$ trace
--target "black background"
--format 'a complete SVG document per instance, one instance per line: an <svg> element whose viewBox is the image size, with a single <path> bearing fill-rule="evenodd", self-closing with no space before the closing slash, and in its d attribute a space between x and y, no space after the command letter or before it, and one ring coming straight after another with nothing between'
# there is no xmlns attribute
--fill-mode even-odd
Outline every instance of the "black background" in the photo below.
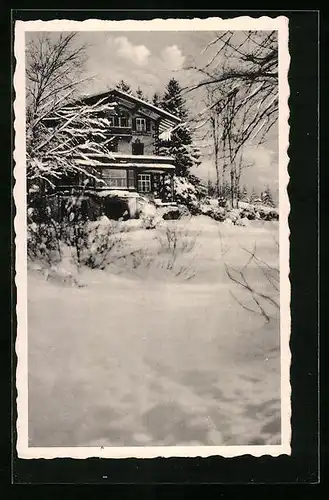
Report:
<svg viewBox="0 0 329 500"><path fill-rule="evenodd" d="M215 17L230 18L245 14L254 17L283 15L289 17L289 50L291 58L289 74L290 93L290 128L289 167L290 181L288 190L291 206L289 221L291 236L290 276L292 290L291 307L292 323L291 344L292 358L291 373L292 395L292 456L254 458L250 456L231 458L214 457L199 459L96 459L76 460L72 459L34 460L18 460L15 449L16 397L15 383L16 357L14 349L16 321L15 314L15 289L13 283L13 270L9 275L8 287L2 287L3 320L8 328L2 328L0 350L3 360L0 365L5 407L1 438L2 449L0 469L1 475L6 483L23 484L154 484L147 489L135 486L131 491L134 498L175 495L184 496L190 489L159 488L155 483L194 484L215 483L225 485L217 490L216 499L233 493L232 484L262 484L256 488L259 498L273 498L279 495L300 498L306 490L286 488L282 490L283 485L309 484L305 498L314 497L316 484L319 480L320 465L319 460L318 351L318 234L319 126L318 122L319 88L318 69L319 11L218 11L139 10L135 11L31 10L13 10L10 25L0 32L0 42L8 35L13 47L12 31L15 20L52 19L131 19ZM13 181L12 177L13 159L12 102L15 96L10 75L14 69L14 57L6 53L0 76L0 86L4 104L0 117L2 132L3 159L0 171L3 177L0 183L3 221L2 234L8 245L0 244L0 261L4 268L3 277L13 265L14 252L13 227L14 207L11 203ZM122 497L122 489L110 489L108 494ZM244 499L246 491L240 488L238 498ZM56 497L61 495L62 487L58 485ZM40 498L48 498L50 490L47 486L47 493ZM277 486L268 488L264 483L271 483ZM10 254L12 265L5 262ZM8 73L4 70L8 62ZM75 491L82 491L77 485ZM326 388L322 394L325 399ZM322 106L327 98L323 97Z"/></svg>

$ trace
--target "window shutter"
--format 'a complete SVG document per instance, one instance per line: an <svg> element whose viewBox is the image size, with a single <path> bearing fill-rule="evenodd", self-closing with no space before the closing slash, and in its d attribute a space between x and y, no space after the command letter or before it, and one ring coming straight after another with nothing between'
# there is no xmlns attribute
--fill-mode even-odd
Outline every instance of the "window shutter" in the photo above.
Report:
<svg viewBox="0 0 329 500"><path fill-rule="evenodd" d="M151 122L149 118L146 118L146 131L149 132L151 127Z"/></svg>
<svg viewBox="0 0 329 500"><path fill-rule="evenodd" d="M132 121L132 127L135 132L136 130L136 118L133 118Z"/></svg>

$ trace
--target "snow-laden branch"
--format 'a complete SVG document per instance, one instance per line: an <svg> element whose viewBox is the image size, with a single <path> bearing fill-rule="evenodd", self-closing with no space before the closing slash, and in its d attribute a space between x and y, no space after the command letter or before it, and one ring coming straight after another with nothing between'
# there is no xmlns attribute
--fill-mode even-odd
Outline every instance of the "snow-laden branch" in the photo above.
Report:
<svg viewBox="0 0 329 500"><path fill-rule="evenodd" d="M84 102L77 102L63 106L65 107L56 106L51 113L47 113L47 119L37 118L37 126L27 131L27 176L29 180L45 182L45 178L50 181L45 183L53 189L57 180L72 173L78 173L101 182L97 173L91 171L99 166L104 166L103 162L96 159L94 155L102 155L108 159L113 159L113 155L110 150L114 137L108 134L110 122L107 117L109 113L115 110L116 104L112 102L107 102L105 98L91 105ZM49 128L50 124L55 126Z"/></svg>

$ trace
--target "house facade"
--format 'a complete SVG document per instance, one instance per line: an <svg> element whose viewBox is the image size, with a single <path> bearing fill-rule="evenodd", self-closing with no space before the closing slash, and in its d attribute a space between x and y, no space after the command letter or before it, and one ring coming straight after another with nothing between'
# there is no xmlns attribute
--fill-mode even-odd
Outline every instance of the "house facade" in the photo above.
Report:
<svg viewBox="0 0 329 500"><path fill-rule="evenodd" d="M159 153L158 143L160 134L171 129L179 124L179 118L151 104L119 90L114 89L108 92L84 98L84 102L91 105L101 101L115 102L116 106L107 118L110 123L107 133L111 139L108 145L108 154L99 154L97 158L98 164L97 168L99 181L94 181L93 189L101 195L112 192L119 196L122 192L122 197L134 199L138 195L148 198L157 204L174 203L173 176L175 172L176 165L173 157L164 156ZM66 188L64 178L59 188Z"/></svg>

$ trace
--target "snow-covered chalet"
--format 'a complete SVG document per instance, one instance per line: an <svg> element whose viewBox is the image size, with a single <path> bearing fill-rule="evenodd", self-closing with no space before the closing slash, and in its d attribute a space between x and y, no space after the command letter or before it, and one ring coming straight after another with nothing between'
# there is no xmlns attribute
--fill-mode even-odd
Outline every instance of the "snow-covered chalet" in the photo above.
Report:
<svg viewBox="0 0 329 500"><path fill-rule="evenodd" d="M94 188L100 196L105 195L111 191L120 197L133 199L142 196L150 199L159 204L174 202L174 187L173 178L176 167L174 157L161 155L158 139L180 123L179 118L164 110L134 96L116 89L112 89L104 93L90 96L84 99L86 103L91 105L107 99L116 103L115 110L107 117L111 124L108 131L109 136L113 136L109 150L109 155L102 156L102 165L98 169L101 182L97 183ZM58 187L65 188L64 184Z"/></svg>

